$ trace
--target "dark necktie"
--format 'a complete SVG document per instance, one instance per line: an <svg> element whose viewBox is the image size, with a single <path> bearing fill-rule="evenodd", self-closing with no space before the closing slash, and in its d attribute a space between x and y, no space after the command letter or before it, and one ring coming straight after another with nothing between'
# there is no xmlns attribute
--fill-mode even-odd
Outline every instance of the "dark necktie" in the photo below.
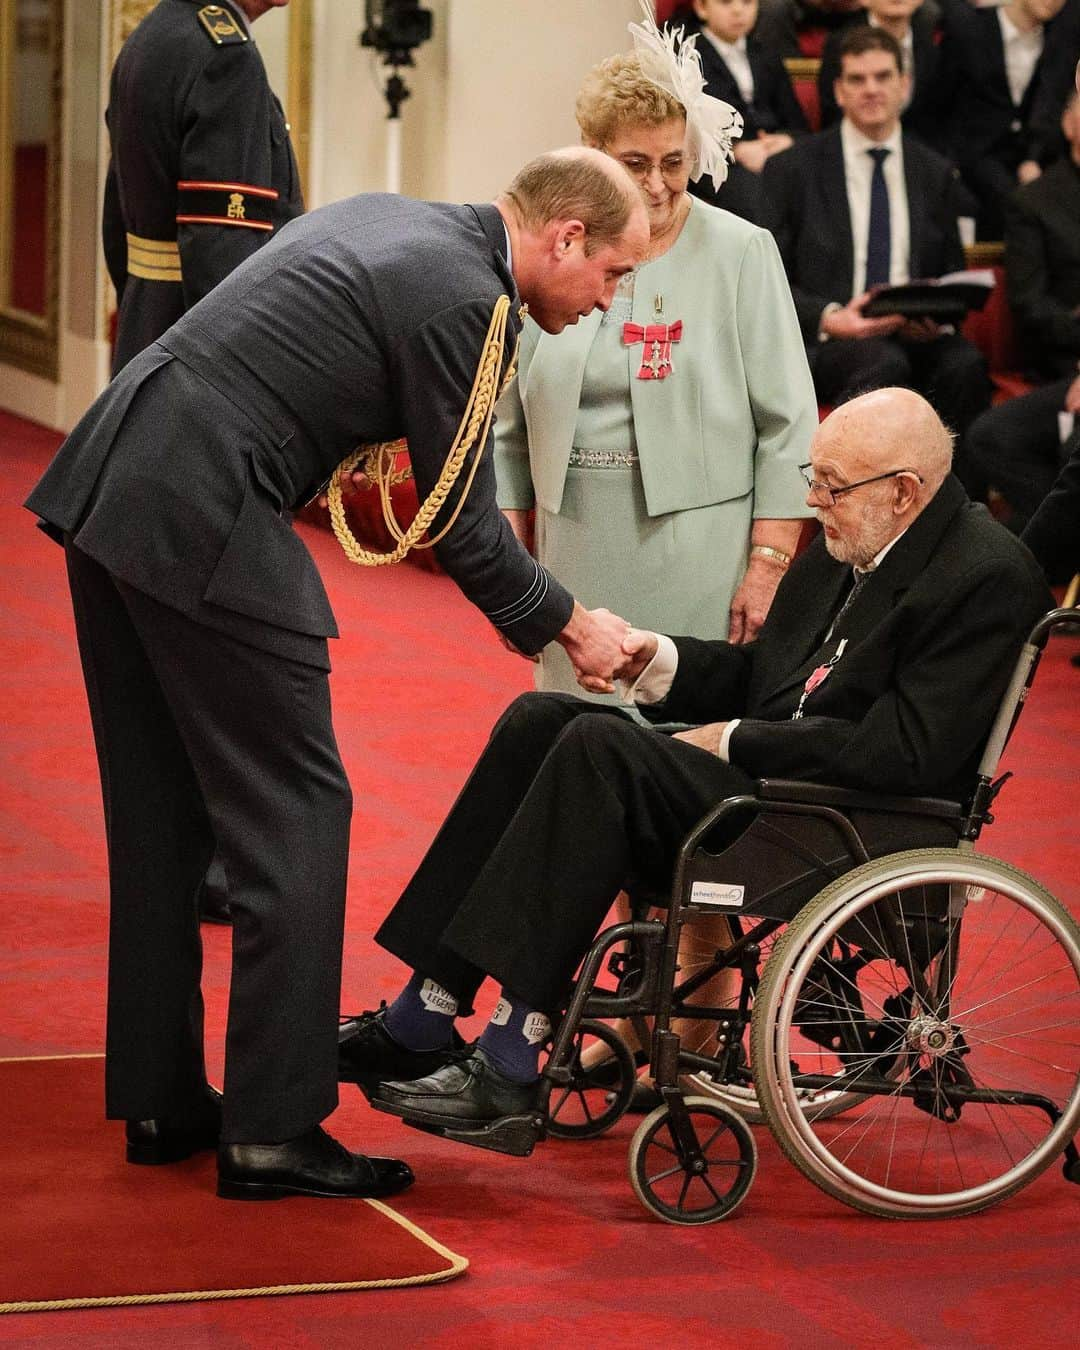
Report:
<svg viewBox="0 0 1080 1350"><path fill-rule="evenodd" d="M856 596L872 575L872 571L855 571L853 575L853 582L843 602L833 618L823 640L823 645L829 641L840 620L852 603Z"/></svg>
<svg viewBox="0 0 1080 1350"><path fill-rule="evenodd" d="M888 188L885 180L883 166L890 149L876 146L867 152L874 161L871 183L865 288L889 283L890 275L891 231Z"/></svg>

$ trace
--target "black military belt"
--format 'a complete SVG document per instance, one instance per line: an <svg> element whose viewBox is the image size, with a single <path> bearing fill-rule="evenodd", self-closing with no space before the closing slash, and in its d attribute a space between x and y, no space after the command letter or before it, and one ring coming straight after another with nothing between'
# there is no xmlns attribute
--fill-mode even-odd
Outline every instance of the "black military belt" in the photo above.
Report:
<svg viewBox="0 0 1080 1350"><path fill-rule="evenodd" d="M178 185L178 203L176 220L178 224L208 224L243 227L268 232L273 231L273 207L279 196L276 190L247 184L200 181L180 181Z"/></svg>
<svg viewBox="0 0 1080 1350"><path fill-rule="evenodd" d="M131 275L148 280L177 283L182 281L181 264L177 241L146 239L128 232L127 237L127 271Z"/></svg>

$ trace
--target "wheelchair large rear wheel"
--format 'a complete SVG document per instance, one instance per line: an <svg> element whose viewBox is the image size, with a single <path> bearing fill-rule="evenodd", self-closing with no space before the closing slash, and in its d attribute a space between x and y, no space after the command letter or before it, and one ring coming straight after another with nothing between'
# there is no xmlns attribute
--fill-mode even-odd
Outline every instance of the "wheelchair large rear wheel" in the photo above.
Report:
<svg viewBox="0 0 1080 1350"><path fill-rule="evenodd" d="M767 965L754 1006L751 1037L758 1099L783 1152L819 1187L851 1206L883 1216L919 1218L974 1213L1022 1189L1059 1157L1080 1123L1080 932L1065 909L1033 878L1004 862L945 848L898 853L865 864L827 887L787 928ZM860 1102L834 1122L804 1105L804 1092L818 1077L840 1082ZM812 1056L805 1051L808 1032L816 1042Z"/></svg>

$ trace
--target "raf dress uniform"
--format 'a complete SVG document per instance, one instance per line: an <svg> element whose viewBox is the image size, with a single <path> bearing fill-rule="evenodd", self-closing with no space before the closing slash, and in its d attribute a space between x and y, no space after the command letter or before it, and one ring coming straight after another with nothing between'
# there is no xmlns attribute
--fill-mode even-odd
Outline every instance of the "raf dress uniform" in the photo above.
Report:
<svg viewBox="0 0 1080 1350"><path fill-rule="evenodd" d="M303 211L297 167L281 106L270 88L262 59L250 38L245 15L225 4L201 5L198 0L161 0L124 44L113 71L107 116L112 152L103 212L103 238L106 260L120 302L114 374L271 237L273 231Z"/></svg>
<svg viewBox="0 0 1080 1350"><path fill-rule="evenodd" d="M350 198L294 220L123 369L70 435L28 502L54 535L65 537L74 608L103 782L109 851L111 910L106 1107L111 1118L182 1120L204 1089L195 892L215 844L227 871L233 915L233 970L228 1017L222 1139L226 1144L291 1139L331 1113L337 1101L337 1020L351 800L330 719L327 639L338 631L318 571L286 514L315 493L356 445L406 437L421 498L431 491L463 416L495 306L511 302L502 376L520 327L503 221L496 207L432 204L381 194ZM535 653L566 626L574 600L518 543L495 502L493 461L487 445L460 513L437 550L441 563L470 600L523 652ZM460 494L451 492L432 530L449 520Z"/></svg>

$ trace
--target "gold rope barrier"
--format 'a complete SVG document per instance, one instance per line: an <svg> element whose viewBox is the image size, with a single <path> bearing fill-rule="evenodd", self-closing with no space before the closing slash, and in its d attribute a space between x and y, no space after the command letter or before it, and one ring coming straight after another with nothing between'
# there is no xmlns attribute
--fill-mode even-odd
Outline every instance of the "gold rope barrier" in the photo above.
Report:
<svg viewBox="0 0 1080 1350"><path fill-rule="evenodd" d="M515 372L516 350L501 386L497 378L503 359L510 299L502 294L495 305L468 400L451 447L437 481L407 529L403 530L393 514L390 488L413 475L411 470L395 471L394 460L402 442L390 442L361 447L343 460L328 484L327 497L332 529L348 559L362 566L379 566L397 563L412 549L432 547L448 533L455 523L473 483L490 430L496 401ZM395 548L386 554L362 547L346 521L341 482L359 466L379 491L385 524L397 543ZM468 454L479 437L480 444L456 506L448 522L436 536L425 542L420 542L457 481Z"/></svg>

